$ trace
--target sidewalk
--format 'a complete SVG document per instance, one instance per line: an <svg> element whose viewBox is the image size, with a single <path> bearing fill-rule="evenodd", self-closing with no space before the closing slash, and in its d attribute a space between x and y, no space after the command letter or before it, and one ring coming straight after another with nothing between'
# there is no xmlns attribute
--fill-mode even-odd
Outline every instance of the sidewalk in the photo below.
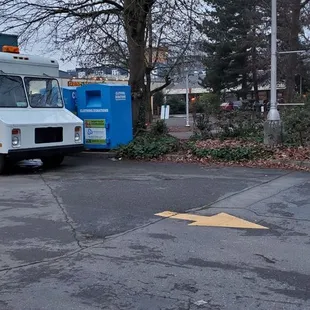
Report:
<svg viewBox="0 0 310 310"><path fill-rule="evenodd" d="M193 134L193 119L191 115L190 116L189 121L190 127L186 127L186 115L171 115L169 119L165 121L169 129L169 133L173 136L181 140L186 140L190 138Z"/></svg>
<svg viewBox="0 0 310 310"><path fill-rule="evenodd" d="M173 136L181 140L188 140L193 134L194 133L190 130L191 131L170 131L169 133Z"/></svg>

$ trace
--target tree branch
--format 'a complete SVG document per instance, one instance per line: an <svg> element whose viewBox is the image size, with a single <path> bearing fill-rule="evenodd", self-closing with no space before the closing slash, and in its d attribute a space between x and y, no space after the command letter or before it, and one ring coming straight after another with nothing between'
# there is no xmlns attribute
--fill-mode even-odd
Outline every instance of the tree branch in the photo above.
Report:
<svg viewBox="0 0 310 310"><path fill-rule="evenodd" d="M310 0L303 0L305 1L301 2L300 8L302 9L306 7L308 3L309 5L310 1Z"/></svg>
<svg viewBox="0 0 310 310"><path fill-rule="evenodd" d="M165 79L165 84L164 84L161 86L156 88L151 91L151 96L155 94L155 93L160 91L164 89L169 86L172 82L172 79L168 76L166 76Z"/></svg>

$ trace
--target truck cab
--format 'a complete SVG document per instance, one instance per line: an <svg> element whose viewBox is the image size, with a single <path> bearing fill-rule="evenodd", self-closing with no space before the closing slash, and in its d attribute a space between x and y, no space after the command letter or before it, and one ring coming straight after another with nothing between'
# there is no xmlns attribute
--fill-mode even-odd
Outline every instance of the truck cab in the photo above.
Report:
<svg viewBox="0 0 310 310"><path fill-rule="evenodd" d="M61 90L58 82L59 70L59 64L55 59L20 54L18 47L3 45L0 54L0 173L2 173L9 161L15 162L26 159L41 159L44 166L56 166L61 164L65 155L83 151L83 121L65 108Z"/></svg>

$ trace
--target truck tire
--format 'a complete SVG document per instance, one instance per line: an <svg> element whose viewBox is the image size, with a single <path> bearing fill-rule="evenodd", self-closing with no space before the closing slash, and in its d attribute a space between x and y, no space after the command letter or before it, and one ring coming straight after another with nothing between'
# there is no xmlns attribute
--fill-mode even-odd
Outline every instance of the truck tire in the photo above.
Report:
<svg viewBox="0 0 310 310"><path fill-rule="evenodd" d="M53 155L55 156L45 157L41 158L42 164L43 162L43 167L48 168L55 168L61 165L64 159L64 156L62 155Z"/></svg>
<svg viewBox="0 0 310 310"><path fill-rule="evenodd" d="M0 175L4 173L6 169L6 159L5 155L1 154L0 155Z"/></svg>

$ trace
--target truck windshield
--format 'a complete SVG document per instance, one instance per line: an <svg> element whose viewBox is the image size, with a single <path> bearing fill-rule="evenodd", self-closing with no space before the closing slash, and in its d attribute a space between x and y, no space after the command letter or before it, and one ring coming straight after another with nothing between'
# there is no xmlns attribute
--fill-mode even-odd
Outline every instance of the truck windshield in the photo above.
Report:
<svg viewBox="0 0 310 310"><path fill-rule="evenodd" d="M17 76L0 75L0 107L3 108L18 108L23 107L21 108L27 107L27 101L24 89L22 78Z"/></svg>
<svg viewBox="0 0 310 310"><path fill-rule="evenodd" d="M29 102L30 106L34 108L63 108L63 103L61 94L58 82L56 79L46 78L35 78L25 77L25 81L26 89L28 94Z"/></svg>

